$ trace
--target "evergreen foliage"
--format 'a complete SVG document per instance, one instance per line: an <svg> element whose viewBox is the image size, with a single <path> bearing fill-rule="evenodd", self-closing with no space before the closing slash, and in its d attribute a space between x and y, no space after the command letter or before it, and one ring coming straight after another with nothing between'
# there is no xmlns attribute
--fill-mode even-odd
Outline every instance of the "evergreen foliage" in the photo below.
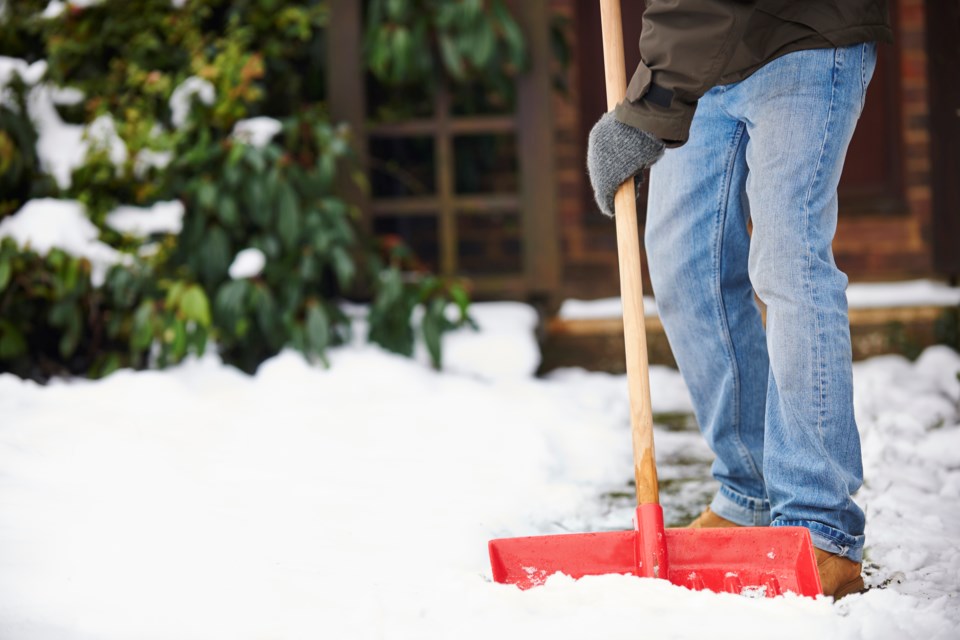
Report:
<svg viewBox="0 0 960 640"><path fill-rule="evenodd" d="M6 85L0 104L0 221L32 198L47 196L81 201L104 242L128 255L130 263L112 268L101 286L91 284L89 262L55 249L43 256L7 238L0 249L0 370L40 379L59 374L104 375L119 367L165 366L204 349L214 339L223 358L248 372L287 345L321 361L327 348L350 337L350 321L341 309L344 299L370 299L368 339L396 352L411 355L418 331L436 367L441 365L441 334L469 321L465 284L410 269L416 262L402 244L377 242L365 233L354 208L339 195L344 180L365 180L351 163L350 132L330 120L324 109L326 2L319 0L188 0L183 4L164 0L107 0L84 7L67 4L60 15L44 16L47 0L19 0L7 4L0 29L0 50L26 61L47 61L46 86L77 88L84 96L78 105L57 107L64 123L88 124L106 117L127 150L120 161L105 146L91 143L84 164L73 171L69 185L58 185L41 165L36 149L38 133L29 113L29 87L15 79ZM437 51L451 76L488 64L521 64L522 44L500 2L453 26L473 32L479 47L495 29L510 44L505 53L461 51L459 64L450 52ZM107 225L108 213L120 205L145 206L176 199L186 207L182 231L141 238L123 234ZM262 145L233 134L237 122L263 115L279 121L279 133ZM255 247L267 258L262 273L233 280L227 271L238 251ZM188 87L206 87L187 99L188 110L180 114L174 94ZM412 79L392 69L396 82Z"/></svg>

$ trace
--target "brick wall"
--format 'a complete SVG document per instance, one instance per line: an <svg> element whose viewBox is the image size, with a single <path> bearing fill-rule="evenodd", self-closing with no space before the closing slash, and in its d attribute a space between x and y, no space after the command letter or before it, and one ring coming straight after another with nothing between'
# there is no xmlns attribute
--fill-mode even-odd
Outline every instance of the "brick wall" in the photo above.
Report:
<svg viewBox="0 0 960 640"><path fill-rule="evenodd" d="M892 98L900 130L889 133L900 137L897 175L902 203L896 211L875 212L841 210L835 247L837 262L855 280L895 279L933 275L931 241L931 192L927 81L923 0L892 0L895 17L897 46L893 50L899 72L899 84ZM581 73L600 73L599 69L583 69L575 28L568 33L572 51L572 63L568 71L569 96L555 96L558 211L561 237L562 287L560 297L595 298L617 294L616 247L613 225L589 206L585 195L589 187L584 168L583 124L578 110ZM569 18L571 26L577 21L575 0L551 0L551 9ZM884 99L872 94L869 99Z"/></svg>
<svg viewBox="0 0 960 640"><path fill-rule="evenodd" d="M618 290L615 237L613 224L598 213L587 208L587 195L590 189L585 167L585 151L582 136L583 126L577 98L581 89L580 74L584 72L580 65L582 44L577 41L575 27L577 19L575 3L571 0L551 0L551 10L567 19L568 31L567 36L571 49L572 64L567 71L568 95L554 94L554 116L556 123L556 166L562 271L561 282L562 290L561 297L595 298L616 295ZM596 73L600 70L586 70Z"/></svg>

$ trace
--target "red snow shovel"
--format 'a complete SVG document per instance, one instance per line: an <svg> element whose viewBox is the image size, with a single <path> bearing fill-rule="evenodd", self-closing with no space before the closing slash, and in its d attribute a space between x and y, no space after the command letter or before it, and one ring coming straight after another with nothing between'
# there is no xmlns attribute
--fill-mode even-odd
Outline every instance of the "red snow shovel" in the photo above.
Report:
<svg viewBox="0 0 960 640"><path fill-rule="evenodd" d="M712 529L665 529L660 505L653 442L653 432L643 308L639 242L633 183L632 179L620 187L615 199L617 234L635 473L638 503L634 530L500 539L488 543L494 581L517 585L524 589L542 584L548 576L560 572L574 578L611 573L660 578L690 589L773 597L788 591L807 596L820 595L821 587L809 531L800 527L751 527ZM625 69L619 0L600 0L608 108L612 109L625 95Z"/></svg>

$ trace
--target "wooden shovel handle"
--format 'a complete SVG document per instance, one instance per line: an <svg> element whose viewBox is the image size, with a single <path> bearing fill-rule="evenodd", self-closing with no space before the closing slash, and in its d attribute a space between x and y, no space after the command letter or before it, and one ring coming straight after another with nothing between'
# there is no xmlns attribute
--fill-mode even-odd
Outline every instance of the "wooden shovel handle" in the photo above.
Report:
<svg viewBox="0 0 960 640"><path fill-rule="evenodd" d="M647 349L644 316L639 236L633 178L621 185L615 196L616 228L623 314L624 334L637 499L639 504L659 503L658 481L655 463ZM612 110L624 98L626 89L626 75L621 17L620 0L600 0L604 64L608 109Z"/></svg>

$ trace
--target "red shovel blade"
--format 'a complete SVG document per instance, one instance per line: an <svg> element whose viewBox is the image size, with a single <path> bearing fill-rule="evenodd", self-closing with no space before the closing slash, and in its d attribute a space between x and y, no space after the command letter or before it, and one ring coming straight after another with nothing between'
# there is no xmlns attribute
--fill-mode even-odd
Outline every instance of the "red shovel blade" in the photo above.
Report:
<svg viewBox="0 0 960 640"><path fill-rule="evenodd" d="M722 529L665 529L667 577L671 583L693 589L771 597L790 592L806 596L815 596L822 593L809 531L800 527L743 527ZM488 543L494 580L500 583L514 584L524 589L543 584L550 575L560 572L574 578L606 574L644 575L638 563L643 550L638 531L623 531L497 539Z"/></svg>

